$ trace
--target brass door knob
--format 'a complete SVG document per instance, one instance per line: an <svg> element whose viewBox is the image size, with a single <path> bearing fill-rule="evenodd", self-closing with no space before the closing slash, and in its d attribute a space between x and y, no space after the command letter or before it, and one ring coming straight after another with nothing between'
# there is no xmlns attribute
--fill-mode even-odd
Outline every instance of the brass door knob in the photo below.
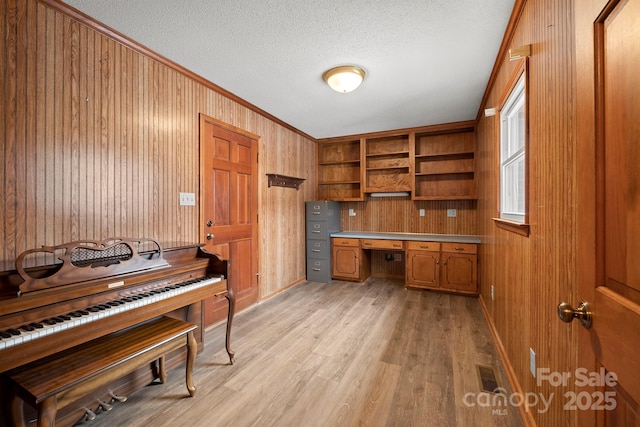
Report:
<svg viewBox="0 0 640 427"><path fill-rule="evenodd" d="M592 314L591 309L589 303L582 301L575 310L570 304L565 302L561 302L558 306L557 310L559 318L564 322L569 323L575 318L578 318L583 326L588 329L591 327L592 321Z"/></svg>
<svg viewBox="0 0 640 427"><path fill-rule="evenodd" d="M214 239L215 235L211 233L207 233L206 235L206 239L209 240L210 240Z"/></svg>

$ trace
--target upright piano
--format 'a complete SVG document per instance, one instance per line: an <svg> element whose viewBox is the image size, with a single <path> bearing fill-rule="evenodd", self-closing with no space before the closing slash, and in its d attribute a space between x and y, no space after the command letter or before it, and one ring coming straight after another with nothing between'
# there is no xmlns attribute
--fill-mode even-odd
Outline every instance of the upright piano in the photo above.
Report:
<svg viewBox="0 0 640 427"><path fill-rule="evenodd" d="M229 301L226 334L226 348L231 364L235 357L230 348L230 334L236 300L227 280L227 262L216 255L206 252L201 244L160 244L150 239L111 238L101 241L80 241L28 250L18 256L13 268L0 272L0 411L0 427L8 425L10 406L8 402L14 398L6 373L44 358L50 357L101 337L121 331L162 316L174 317L197 325L195 336L199 353L204 347L204 299L215 296L224 297ZM88 410L103 408L115 399L149 383L157 374L153 365L139 370L70 405L58 414L56 426L73 425L84 417ZM170 369L184 362L184 351L167 356L166 364ZM34 409L24 405L25 417L34 417Z"/></svg>

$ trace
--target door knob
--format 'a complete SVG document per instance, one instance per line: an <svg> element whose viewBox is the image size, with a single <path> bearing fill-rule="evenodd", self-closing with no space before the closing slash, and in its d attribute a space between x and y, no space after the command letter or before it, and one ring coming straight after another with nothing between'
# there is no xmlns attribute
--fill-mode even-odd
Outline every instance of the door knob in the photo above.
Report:
<svg viewBox="0 0 640 427"><path fill-rule="evenodd" d="M215 235L211 233L207 233L206 235L206 239L209 240L210 240L214 239Z"/></svg>
<svg viewBox="0 0 640 427"><path fill-rule="evenodd" d="M591 327L592 321L592 314L590 305L586 302L582 301L575 310L569 303L563 302L559 304L557 310L559 318L564 322L569 323L575 318L578 318L583 326L588 329Z"/></svg>

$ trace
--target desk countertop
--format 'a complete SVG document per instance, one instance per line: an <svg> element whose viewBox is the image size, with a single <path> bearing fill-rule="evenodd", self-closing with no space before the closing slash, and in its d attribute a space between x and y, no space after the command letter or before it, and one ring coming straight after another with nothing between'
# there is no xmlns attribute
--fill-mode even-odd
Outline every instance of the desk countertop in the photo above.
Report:
<svg viewBox="0 0 640 427"><path fill-rule="evenodd" d="M348 231L334 232L329 236L334 237L372 239L399 240L428 241L458 243L473 243L478 244L482 242L479 236L471 235L441 234L411 233L388 232Z"/></svg>

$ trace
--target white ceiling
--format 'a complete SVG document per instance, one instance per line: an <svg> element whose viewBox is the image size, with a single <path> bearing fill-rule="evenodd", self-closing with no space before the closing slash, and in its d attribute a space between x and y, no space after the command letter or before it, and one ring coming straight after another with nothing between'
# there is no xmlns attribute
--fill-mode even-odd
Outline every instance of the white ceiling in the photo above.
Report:
<svg viewBox="0 0 640 427"><path fill-rule="evenodd" d="M515 0L116 0L65 0L68 4L313 137L320 138L470 120L475 118ZM331 67L343 64L357 64L367 71L364 82L356 91L346 94L334 92L322 81L321 74Z"/></svg>

